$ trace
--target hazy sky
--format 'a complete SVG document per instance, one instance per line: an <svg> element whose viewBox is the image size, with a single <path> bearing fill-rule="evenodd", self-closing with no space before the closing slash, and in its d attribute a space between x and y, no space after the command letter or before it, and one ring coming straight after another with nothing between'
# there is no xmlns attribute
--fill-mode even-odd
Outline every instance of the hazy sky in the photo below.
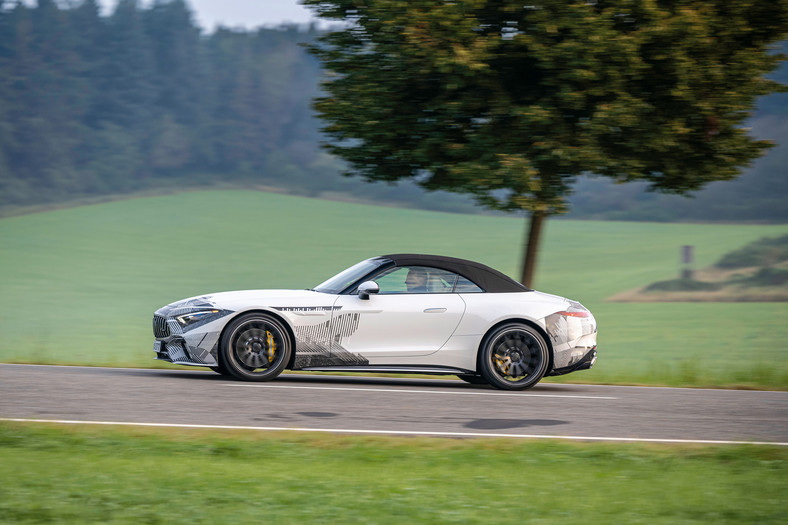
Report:
<svg viewBox="0 0 788 525"><path fill-rule="evenodd" d="M264 25L276 25L286 22L292 22L301 24L308 23L312 19L310 11L298 4L298 0L186 0L193 12L197 23L202 29L211 32L219 22L224 26L235 27L254 28ZM113 9L118 0L97 0L106 9ZM153 0L142 0L143 5L149 5Z"/></svg>

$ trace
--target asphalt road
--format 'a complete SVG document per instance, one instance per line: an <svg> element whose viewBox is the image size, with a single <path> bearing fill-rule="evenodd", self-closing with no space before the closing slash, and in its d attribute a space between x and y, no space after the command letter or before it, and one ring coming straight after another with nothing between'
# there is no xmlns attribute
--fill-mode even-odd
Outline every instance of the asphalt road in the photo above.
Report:
<svg viewBox="0 0 788 525"><path fill-rule="evenodd" d="M228 379L200 369L182 371L16 365L0 364L0 419L44 420L48 421L256 428L260 429L420 435L540 437L617 441L764 442L788 445L788 392L780 392L542 384L527 392L505 392L446 379L390 379L286 374L269 383L247 383Z"/></svg>

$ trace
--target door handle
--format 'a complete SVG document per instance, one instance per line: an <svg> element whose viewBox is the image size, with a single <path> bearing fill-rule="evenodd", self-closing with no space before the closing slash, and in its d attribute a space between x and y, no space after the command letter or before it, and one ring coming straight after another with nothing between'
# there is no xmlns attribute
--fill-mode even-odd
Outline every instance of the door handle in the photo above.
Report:
<svg viewBox="0 0 788 525"><path fill-rule="evenodd" d="M424 313L442 313L447 311L447 308L428 308L424 310Z"/></svg>

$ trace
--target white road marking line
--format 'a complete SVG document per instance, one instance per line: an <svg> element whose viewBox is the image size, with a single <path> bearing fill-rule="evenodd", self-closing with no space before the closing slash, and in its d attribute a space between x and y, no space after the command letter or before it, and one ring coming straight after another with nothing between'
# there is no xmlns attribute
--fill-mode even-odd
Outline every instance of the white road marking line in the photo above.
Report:
<svg viewBox="0 0 788 525"><path fill-rule="evenodd" d="M108 426L129 426L175 428L269 431L287 431L350 434L379 435L397 435L447 437L470 437L536 439L551 439L581 441L625 442L670 443L677 444L747 445L757 445L788 446L788 442L737 441L729 440L702 440L659 438L635 438L588 436L521 434L423 431L383 430L342 429L289 427L240 426L232 425L181 424L169 423L122 422L100 421L64 420L29 419L19 418L0 418L0 421L31 423L103 425Z"/></svg>
<svg viewBox="0 0 788 525"><path fill-rule="evenodd" d="M596 399L614 400L619 398L615 397L560 394L550 394L494 392L468 392L437 390L386 389L361 387L357 388L341 387L300 386L288 385L248 384L239 383L238 384L228 383L223 386L237 387L260 388L287 389L326 390L361 392L413 393L426 394L471 395L494 396L542 397L563 398Z"/></svg>

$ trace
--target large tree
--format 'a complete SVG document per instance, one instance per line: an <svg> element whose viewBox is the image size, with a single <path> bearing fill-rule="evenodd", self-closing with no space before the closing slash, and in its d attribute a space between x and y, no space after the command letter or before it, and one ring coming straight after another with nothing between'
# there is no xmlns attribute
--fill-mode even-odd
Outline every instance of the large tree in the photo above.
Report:
<svg viewBox="0 0 788 525"><path fill-rule="evenodd" d="M536 0L528 3L521 0L302 0L322 17L343 22L311 48L328 69L323 96L316 99L315 108L327 123L328 149L348 162L348 173L372 181L414 180L428 190L446 190L472 194L482 205L501 210L525 210L530 219L522 268L522 282L531 285L540 233L545 217L563 212L575 178L588 174L605 175L619 182L646 180L654 191L684 194L700 188L710 181L732 179L771 144L753 138L742 128L756 97L778 89L780 84L763 78L781 59L769 47L788 33L788 0Z"/></svg>

